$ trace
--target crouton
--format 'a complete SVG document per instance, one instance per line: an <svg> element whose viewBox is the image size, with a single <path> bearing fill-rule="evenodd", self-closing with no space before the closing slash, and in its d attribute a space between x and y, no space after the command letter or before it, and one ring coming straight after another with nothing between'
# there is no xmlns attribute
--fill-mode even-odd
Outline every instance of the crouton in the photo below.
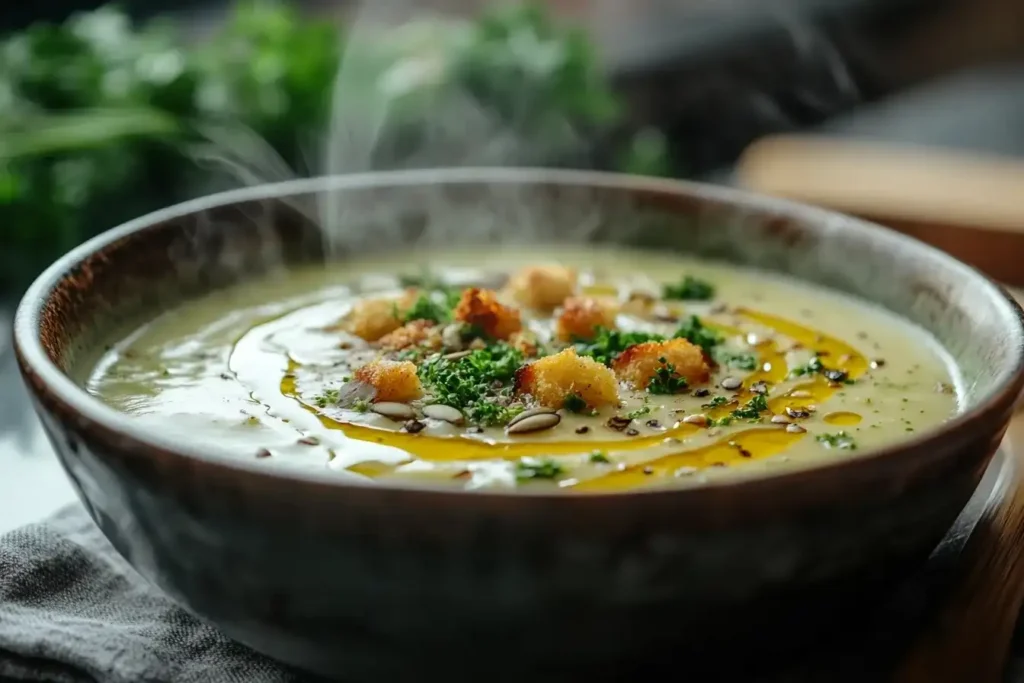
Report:
<svg viewBox="0 0 1024 683"><path fill-rule="evenodd" d="M340 329L370 342L374 342L402 326L404 314L410 309L418 295L416 289L409 289L401 298L386 298L366 299L357 301L349 312L334 329Z"/></svg>
<svg viewBox="0 0 1024 683"><path fill-rule="evenodd" d="M494 291L476 288L471 288L463 291L461 298L454 311L454 319L480 329L485 336L500 340L506 340L514 333L520 331L522 327L519 310L500 304Z"/></svg>
<svg viewBox="0 0 1024 683"><path fill-rule="evenodd" d="M646 342L626 348L612 363L612 367L618 377L640 391L645 389L660 368L670 365L674 367L675 373L687 380L688 384L695 385L707 382L710 375L710 370L706 362L701 348L684 339L672 339L664 342Z"/></svg>
<svg viewBox="0 0 1024 683"><path fill-rule="evenodd" d="M396 351L415 346L438 351L442 346L441 333L433 321L425 320L414 320L380 338L378 343L382 349L389 351Z"/></svg>
<svg viewBox="0 0 1024 683"><path fill-rule="evenodd" d="M376 360L356 370L354 374L355 380L371 386L376 390L373 402L406 402L414 400L422 396L422 386L418 377L416 365L408 361Z"/></svg>
<svg viewBox="0 0 1024 683"><path fill-rule="evenodd" d="M529 395L542 406L555 409L562 408L568 395L578 395L590 409L608 405L618 405L618 383L611 370L591 358L577 355L575 349L569 348L555 355L544 357L517 370L514 383L516 394Z"/></svg>
<svg viewBox="0 0 1024 683"><path fill-rule="evenodd" d="M512 334L509 339L509 344L517 350L527 357L533 357L537 355L538 351L538 344L536 335L528 331L521 331Z"/></svg>
<svg viewBox="0 0 1024 683"><path fill-rule="evenodd" d="M552 310L573 294L577 284L577 272L573 269L556 265L527 267L517 272L510 278L508 286L514 299L523 306L539 310Z"/></svg>
<svg viewBox="0 0 1024 683"><path fill-rule="evenodd" d="M588 340L594 338L599 327L614 329L616 324L617 307L613 301L606 299L591 297L573 297L565 301L563 309L556 323L556 336L563 341Z"/></svg>

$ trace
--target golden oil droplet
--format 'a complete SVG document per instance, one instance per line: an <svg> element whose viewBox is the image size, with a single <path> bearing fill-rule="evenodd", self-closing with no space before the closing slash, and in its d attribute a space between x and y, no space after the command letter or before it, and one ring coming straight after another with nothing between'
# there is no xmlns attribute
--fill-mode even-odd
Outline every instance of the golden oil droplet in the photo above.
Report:
<svg viewBox="0 0 1024 683"><path fill-rule="evenodd" d="M862 420L862 416L856 413L843 411L830 413L824 416L824 421L829 424L835 425L848 426L859 424Z"/></svg>

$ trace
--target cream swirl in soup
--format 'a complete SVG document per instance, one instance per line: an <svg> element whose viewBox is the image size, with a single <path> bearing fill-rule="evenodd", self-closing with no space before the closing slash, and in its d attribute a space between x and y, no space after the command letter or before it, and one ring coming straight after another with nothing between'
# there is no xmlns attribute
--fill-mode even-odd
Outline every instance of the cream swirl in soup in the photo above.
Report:
<svg viewBox="0 0 1024 683"><path fill-rule="evenodd" d="M190 301L142 325L102 356L86 383L91 393L156 430L167 430L198 443L228 444L239 458L260 459L269 467L329 468L338 477L465 488L610 492L647 487L697 486L717 478L751 476L845 458L900 441L939 424L957 412L956 374L943 351L925 332L887 312L816 286L729 266L628 250L548 250L526 253L446 253L293 271Z"/></svg>

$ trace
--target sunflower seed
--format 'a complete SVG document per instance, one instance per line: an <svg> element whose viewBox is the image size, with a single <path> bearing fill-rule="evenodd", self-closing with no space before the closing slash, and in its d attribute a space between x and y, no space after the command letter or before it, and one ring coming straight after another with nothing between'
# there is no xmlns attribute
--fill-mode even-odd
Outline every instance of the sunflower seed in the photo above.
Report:
<svg viewBox="0 0 1024 683"><path fill-rule="evenodd" d="M789 396L793 398L808 398L812 397L811 392L804 390L798 390L790 392Z"/></svg>
<svg viewBox="0 0 1024 683"><path fill-rule="evenodd" d="M734 377L726 377L721 381L720 385L723 389L730 390L735 390L739 388L742 384L741 380Z"/></svg>
<svg viewBox="0 0 1024 683"><path fill-rule="evenodd" d="M471 350L464 350L447 354L441 357L445 360L450 361L455 361L467 357L474 352Z"/></svg>
<svg viewBox="0 0 1024 683"><path fill-rule="evenodd" d="M770 421L775 424L791 424L789 419L785 416L781 415L773 415Z"/></svg>
<svg viewBox="0 0 1024 683"><path fill-rule="evenodd" d="M510 420L507 426L511 427L521 421L537 415L544 415L555 414L555 411L547 408L538 407L526 410Z"/></svg>
<svg viewBox="0 0 1024 683"><path fill-rule="evenodd" d="M797 424L790 424L786 427L786 431L790 433L805 433L806 429L801 426Z"/></svg>
<svg viewBox="0 0 1024 683"><path fill-rule="evenodd" d="M423 408L423 413L426 417L439 420L450 423L454 425L460 425L464 423L464 416L460 411L450 406L439 404L432 404Z"/></svg>
<svg viewBox="0 0 1024 683"><path fill-rule="evenodd" d="M705 415L701 414L694 415L690 415L683 419L683 423L691 424L702 427L708 425L708 419Z"/></svg>
<svg viewBox="0 0 1024 683"><path fill-rule="evenodd" d="M549 412L532 415L524 419L520 419L506 428L506 433L511 434L521 434L540 431L552 428L561 423L561 417L554 413Z"/></svg>
<svg viewBox="0 0 1024 683"><path fill-rule="evenodd" d="M415 418L416 414L414 409L410 406L406 404L390 402L380 402L372 405L371 410L375 413L396 421L406 421Z"/></svg>
<svg viewBox="0 0 1024 683"><path fill-rule="evenodd" d="M426 424L416 419L413 419L406 422L404 426L405 431L411 434L416 434L422 431L426 426Z"/></svg>
<svg viewBox="0 0 1024 683"><path fill-rule="evenodd" d="M631 423L633 419L623 416L612 416L606 421L606 426L616 431L624 431Z"/></svg>
<svg viewBox="0 0 1024 683"><path fill-rule="evenodd" d="M345 408L352 408L358 403L364 401L372 401L376 394L376 389L372 385L357 381L351 381L346 383L339 389L335 403L338 407Z"/></svg>

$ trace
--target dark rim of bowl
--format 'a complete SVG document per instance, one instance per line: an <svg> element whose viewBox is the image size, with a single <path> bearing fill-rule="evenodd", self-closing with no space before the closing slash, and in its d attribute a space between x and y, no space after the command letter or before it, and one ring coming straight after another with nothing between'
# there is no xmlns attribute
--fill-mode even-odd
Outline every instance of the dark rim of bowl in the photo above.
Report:
<svg viewBox="0 0 1024 683"><path fill-rule="evenodd" d="M80 429L96 428L121 438L119 446L152 449L224 467L230 472L249 474L281 482L324 484L339 487L467 496L534 498L573 500L627 496L685 495L703 491L756 487L780 480L809 483L814 478L858 471L871 464L934 453L978 419L1011 407L1024 387L1024 312L1013 298L988 277L939 249L887 228L820 208L723 187L685 181L600 172L553 169L484 167L403 170L299 179L226 191L175 205L140 217L86 241L53 263L28 288L17 310L14 323L15 350L25 371L36 376L49 397L80 419ZM832 222L841 215L845 226L856 229L873 239L896 246L910 246L929 259L984 287L989 295L1003 301L1008 319L1014 319L1015 363L1003 371L996 387L972 408L906 441L793 471L759 472L756 476L708 482L697 488L666 487L570 495L559 491L442 489L411 483L364 482L341 478L329 468L301 470L271 468L255 460L249 461L219 446L183 443L169 435L151 434L125 415L86 392L50 360L39 338L40 313L58 283L80 262L94 252L149 226L232 203L335 190L452 184L456 183L567 186L705 198L748 210L799 217L806 222Z"/></svg>

